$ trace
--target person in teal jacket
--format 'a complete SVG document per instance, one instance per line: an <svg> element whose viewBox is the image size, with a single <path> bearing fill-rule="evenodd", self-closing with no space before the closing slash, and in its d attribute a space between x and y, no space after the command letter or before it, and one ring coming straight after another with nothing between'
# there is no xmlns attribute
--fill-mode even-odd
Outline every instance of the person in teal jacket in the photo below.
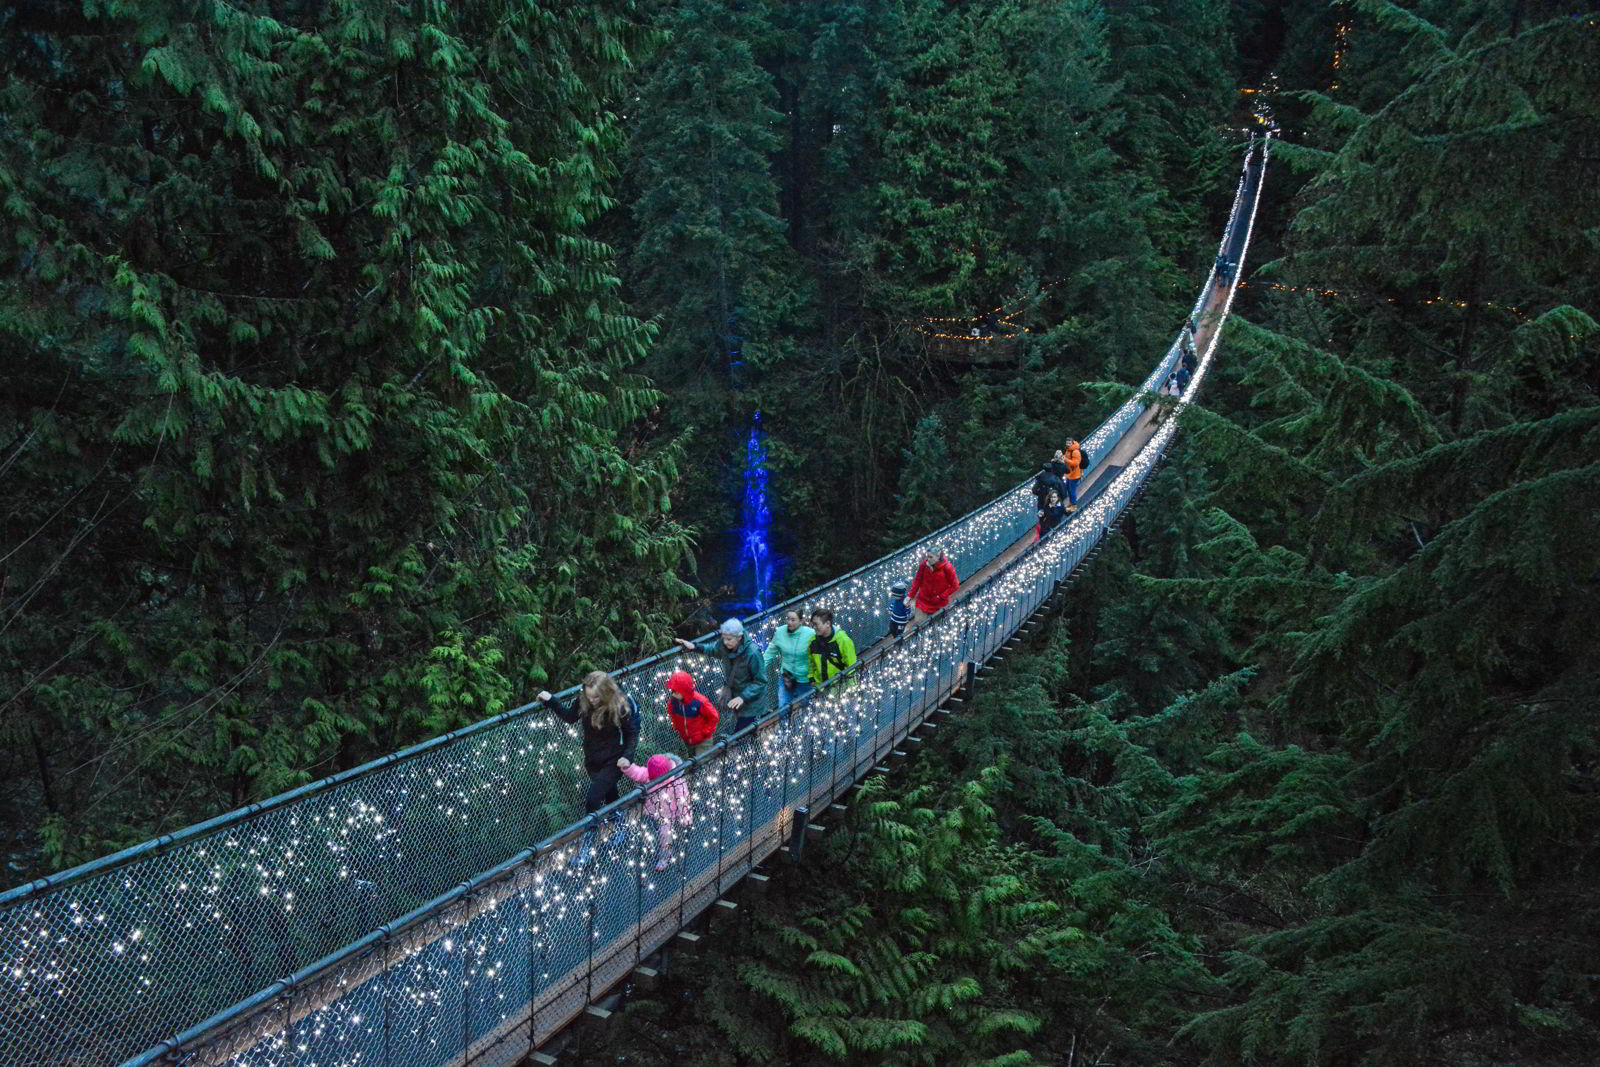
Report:
<svg viewBox="0 0 1600 1067"><path fill-rule="evenodd" d="M814 684L822 684L837 676L850 670L857 663L857 651L853 641L843 629L833 626L833 612L826 609L818 609L812 613L812 624L815 634L810 646L810 676Z"/></svg>
<svg viewBox="0 0 1600 1067"><path fill-rule="evenodd" d="M785 614L783 623L778 626L767 648L764 659L764 668L769 670L776 661L779 665L777 706L780 713L786 711L791 704L810 695L813 689L810 679L810 646L816 632L809 626L803 625L800 610L792 609Z"/></svg>
<svg viewBox="0 0 1600 1067"><path fill-rule="evenodd" d="M676 639L677 643L689 651L698 651L720 662L723 668L723 685L718 694L717 702L736 715L734 732L738 732L756 720L765 709L766 681L762 652L749 637L739 618L729 618L721 624L718 638L706 645L697 645L685 639Z"/></svg>

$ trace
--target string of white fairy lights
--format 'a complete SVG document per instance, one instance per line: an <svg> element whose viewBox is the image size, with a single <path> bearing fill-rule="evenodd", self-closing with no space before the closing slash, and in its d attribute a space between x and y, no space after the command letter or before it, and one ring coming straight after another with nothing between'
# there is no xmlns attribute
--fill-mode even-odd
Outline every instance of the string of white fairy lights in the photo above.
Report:
<svg viewBox="0 0 1600 1067"><path fill-rule="evenodd" d="M260 815L210 835L192 835L141 864L24 899L0 912L0 976L11 994L0 1018L10 1034L31 1033L54 1048L106 1048L112 1043L105 1026L69 1021L71 1003L90 996L97 1021L120 1017L139 1041L141 1029L169 1033L236 999L222 980L234 974L255 989L266 985L238 959L239 938L260 938L274 925L377 924L402 912L406 881L415 904L435 894L440 869L486 870L507 856L500 840L532 840L560 821L583 774L575 759L577 730L547 715L524 714L413 754L399 754L378 771L314 791L292 804L262 805ZM781 759L789 788L800 782L795 749L875 737L868 712L942 663L946 669L963 649L960 634L995 634L992 620L1039 595L1039 584L1110 521L1160 449L1146 446L1105 492L1053 535L846 685L827 687L795 716L795 726L695 769L696 833L716 814L719 827L734 801L757 780L770 781ZM1021 485L960 521L817 593L810 605L828 607L864 647L883 633L889 578L906 576L929 543L942 545L963 576L977 571L1024 535L1034 524L1034 501ZM660 708L667 676L682 665L715 670L707 657L687 653L619 675L619 681L651 714L639 753L677 748ZM537 878L530 889L541 909L530 931L546 930L594 901L608 883L603 875L558 897ZM1093 456L1103 460L1143 409L1133 398L1085 441ZM37 1041L0 1045L0 1066L36 1062ZM1153 393L1178 357L1176 344L1141 387ZM753 633L766 637L781 622L781 608L749 621ZM226 1001L206 1004L194 994L198 988L223 988ZM1203 377L1216 341L1214 330L1190 394ZM1245 182L1240 180L1226 233L1232 232ZM345 1011L343 1025L361 1029L361 1013ZM721 848L720 838L700 838L696 849ZM638 824L641 808L635 800L625 817ZM1171 422L1156 435L1162 447L1173 431ZM1212 287L1209 281L1195 309L1203 310ZM289 1030L269 1040L290 1042Z"/></svg>
<svg viewBox="0 0 1600 1067"><path fill-rule="evenodd" d="M828 686L796 709L788 730L772 729L705 762L690 776L694 823L681 829L673 864L663 873L653 869L657 845L639 804L626 808L628 836L620 845L598 845L580 836L533 860L528 876L508 893L509 902L476 917L438 950L421 952L397 990L385 979L401 1004L454 1017L468 1012L466 987L478 1003L504 1000L503 1008L478 1020L478 1035L521 1023L528 1002L563 977L558 961L570 961L590 939L596 911L606 907L617 886L632 887L623 897L662 898L745 841L754 796L778 790L786 798L808 798L820 753L829 779L840 765L856 765L885 731L885 708L891 718L928 684L929 675L958 663L982 658L1011 632L1000 620L1025 618L1105 533L1150 474L1177 428L1170 419L1117 477L1112 486L1051 537L843 685ZM400 1023L355 1012L341 999L319 1010L290 1030L269 1034L238 1061L254 1065L275 1064L317 1048L317 1067L350 1067L367 1063L385 1025L384 1039L405 1048L428 1041L429 1022L420 1016ZM522 945L541 960L539 972L525 985L507 946ZM1197 388L1208 372L1216 342L1213 337L1194 377ZM517 989L517 995L502 995L502 976Z"/></svg>
<svg viewBox="0 0 1600 1067"><path fill-rule="evenodd" d="M860 675L824 688L796 709L786 729L767 729L745 744L729 748L688 774L693 792L693 824L680 829L675 863L662 873L653 868L656 846L640 804L627 806L627 840L595 850L587 865L581 862L593 846L580 837L533 859L499 905L477 916L446 944L434 943L415 960L398 992L388 979L383 987L396 1001L431 1017L450 1004L469 1014L468 999L451 993L472 987L477 1002L504 1005L477 1018L477 1034L494 1034L525 1019L527 1003L562 975L551 960L571 959L592 941L596 914L621 885L640 900L669 897L696 872L739 845L751 831L753 796L778 792L791 804L810 795L819 753L831 775L870 756L884 732L886 710L892 720L935 673L948 686L952 665L985 658L1012 630L1000 621L1021 622L1090 551L1141 488L1177 433L1178 419L1168 419L1116 477L1111 486L1059 530L928 624L873 661ZM381 1030L386 1049L429 1043L429 1022L366 1018L337 1000L290 1029L270 1033L237 1062L263 1067L321 1047L326 1053L309 1062L317 1067L352 1067L366 1063ZM1180 411L1191 403L1208 376L1237 287L1230 286L1184 396L1175 401ZM520 969L509 954L519 946L540 960L540 970ZM1248 243L1261 190L1257 179L1243 249ZM516 995L507 996L502 986L515 986Z"/></svg>

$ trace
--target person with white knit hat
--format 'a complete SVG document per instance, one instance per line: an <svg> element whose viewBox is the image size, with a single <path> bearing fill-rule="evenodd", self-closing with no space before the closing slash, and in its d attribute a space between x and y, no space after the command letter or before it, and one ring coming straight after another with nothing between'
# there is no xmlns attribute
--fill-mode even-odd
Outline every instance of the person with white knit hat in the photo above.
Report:
<svg viewBox="0 0 1600 1067"><path fill-rule="evenodd" d="M717 640L701 646L685 639L675 639L686 651L699 652L719 661L723 668L723 684L717 695L717 704L736 715L733 729L736 733L752 723L765 711L767 685L762 652L748 636L739 618L729 618L722 623Z"/></svg>

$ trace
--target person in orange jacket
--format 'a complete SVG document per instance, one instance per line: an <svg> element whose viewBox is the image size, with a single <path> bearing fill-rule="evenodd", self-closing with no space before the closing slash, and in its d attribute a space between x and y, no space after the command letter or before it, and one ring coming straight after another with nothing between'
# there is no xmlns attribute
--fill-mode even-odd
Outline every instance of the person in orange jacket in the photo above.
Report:
<svg viewBox="0 0 1600 1067"><path fill-rule="evenodd" d="M913 617L907 627L908 631L926 622L928 618L945 607L959 587L960 580L953 563L949 561L943 549L930 546L926 551L907 595L907 601L914 605Z"/></svg>
<svg viewBox="0 0 1600 1067"><path fill-rule="evenodd" d="M1063 479L1067 489L1069 501L1066 511L1076 511L1079 482L1090 465L1091 460L1088 453L1082 449L1079 442L1074 439L1068 441L1063 452L1063 457L1067 467L1067 471Z"/></svg>
<svg viewBox="0 0 1600 1067"><path fill-rule="evenodd" d="M713 746L720 716L716 708L705 696L697 691L693 677L686 671L678 670L671 674L667 683L668 693L667 710L669 718L675 730L684 742L690 756L700 756Z"/></svg>

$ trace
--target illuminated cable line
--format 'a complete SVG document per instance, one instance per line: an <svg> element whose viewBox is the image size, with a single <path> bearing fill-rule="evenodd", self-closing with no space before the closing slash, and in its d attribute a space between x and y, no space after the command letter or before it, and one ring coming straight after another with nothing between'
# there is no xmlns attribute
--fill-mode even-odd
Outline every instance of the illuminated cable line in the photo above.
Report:
<svg viewBox="0 0 1600 1067"><path fill-rule="evenodd" d="M869 652L866 669L827 686L781 725L774 714L685 768L695 799L694 825L683 830L684 853L659 876L641 853L646 832L638 790L611 807L633 832L627 841L604 840L593 867L573 868L578 839L596 816L563 828L579 778L574 731L531 704L355 769L82 867L0 894L0 971L10 995L0 1003L0 1067L53 1063L116 1063L144 1048L130 1063L359 1066L458 1062L487 1042L529 1042L583 1009L589 988L605 988L761 857L807 803L829 798L872 765L959 681L962 662L986 659L1103 535L1149 474L1176 428L1170 419L1087 506L1047 540L1002 564L945 612L898 643L880 644L887 584L908 573L926 545L938 543L969 577L1016 546L1036 518L1026 483L911 545L746 621L751 632L771 634L787 605L825 604ZM1176 342L1139 390L1085 441L1102 464L1138 421L1181 354ZM681 665L708 666L703 657L664 653L613 673L643 707L658 708L666 675ZM1220 248L1244 252L1237 230L1246 200L1253 221L1269 141L1263 140L1260 160L1244 169ZM1233 289L1216 316L1204 314L1216 293L1212 279L1193 310L1207 341L1189 395L1207 373ZM676 747L668 727L652 715L639 751ZM374 930L373 916L403 916Z"/></svg>

